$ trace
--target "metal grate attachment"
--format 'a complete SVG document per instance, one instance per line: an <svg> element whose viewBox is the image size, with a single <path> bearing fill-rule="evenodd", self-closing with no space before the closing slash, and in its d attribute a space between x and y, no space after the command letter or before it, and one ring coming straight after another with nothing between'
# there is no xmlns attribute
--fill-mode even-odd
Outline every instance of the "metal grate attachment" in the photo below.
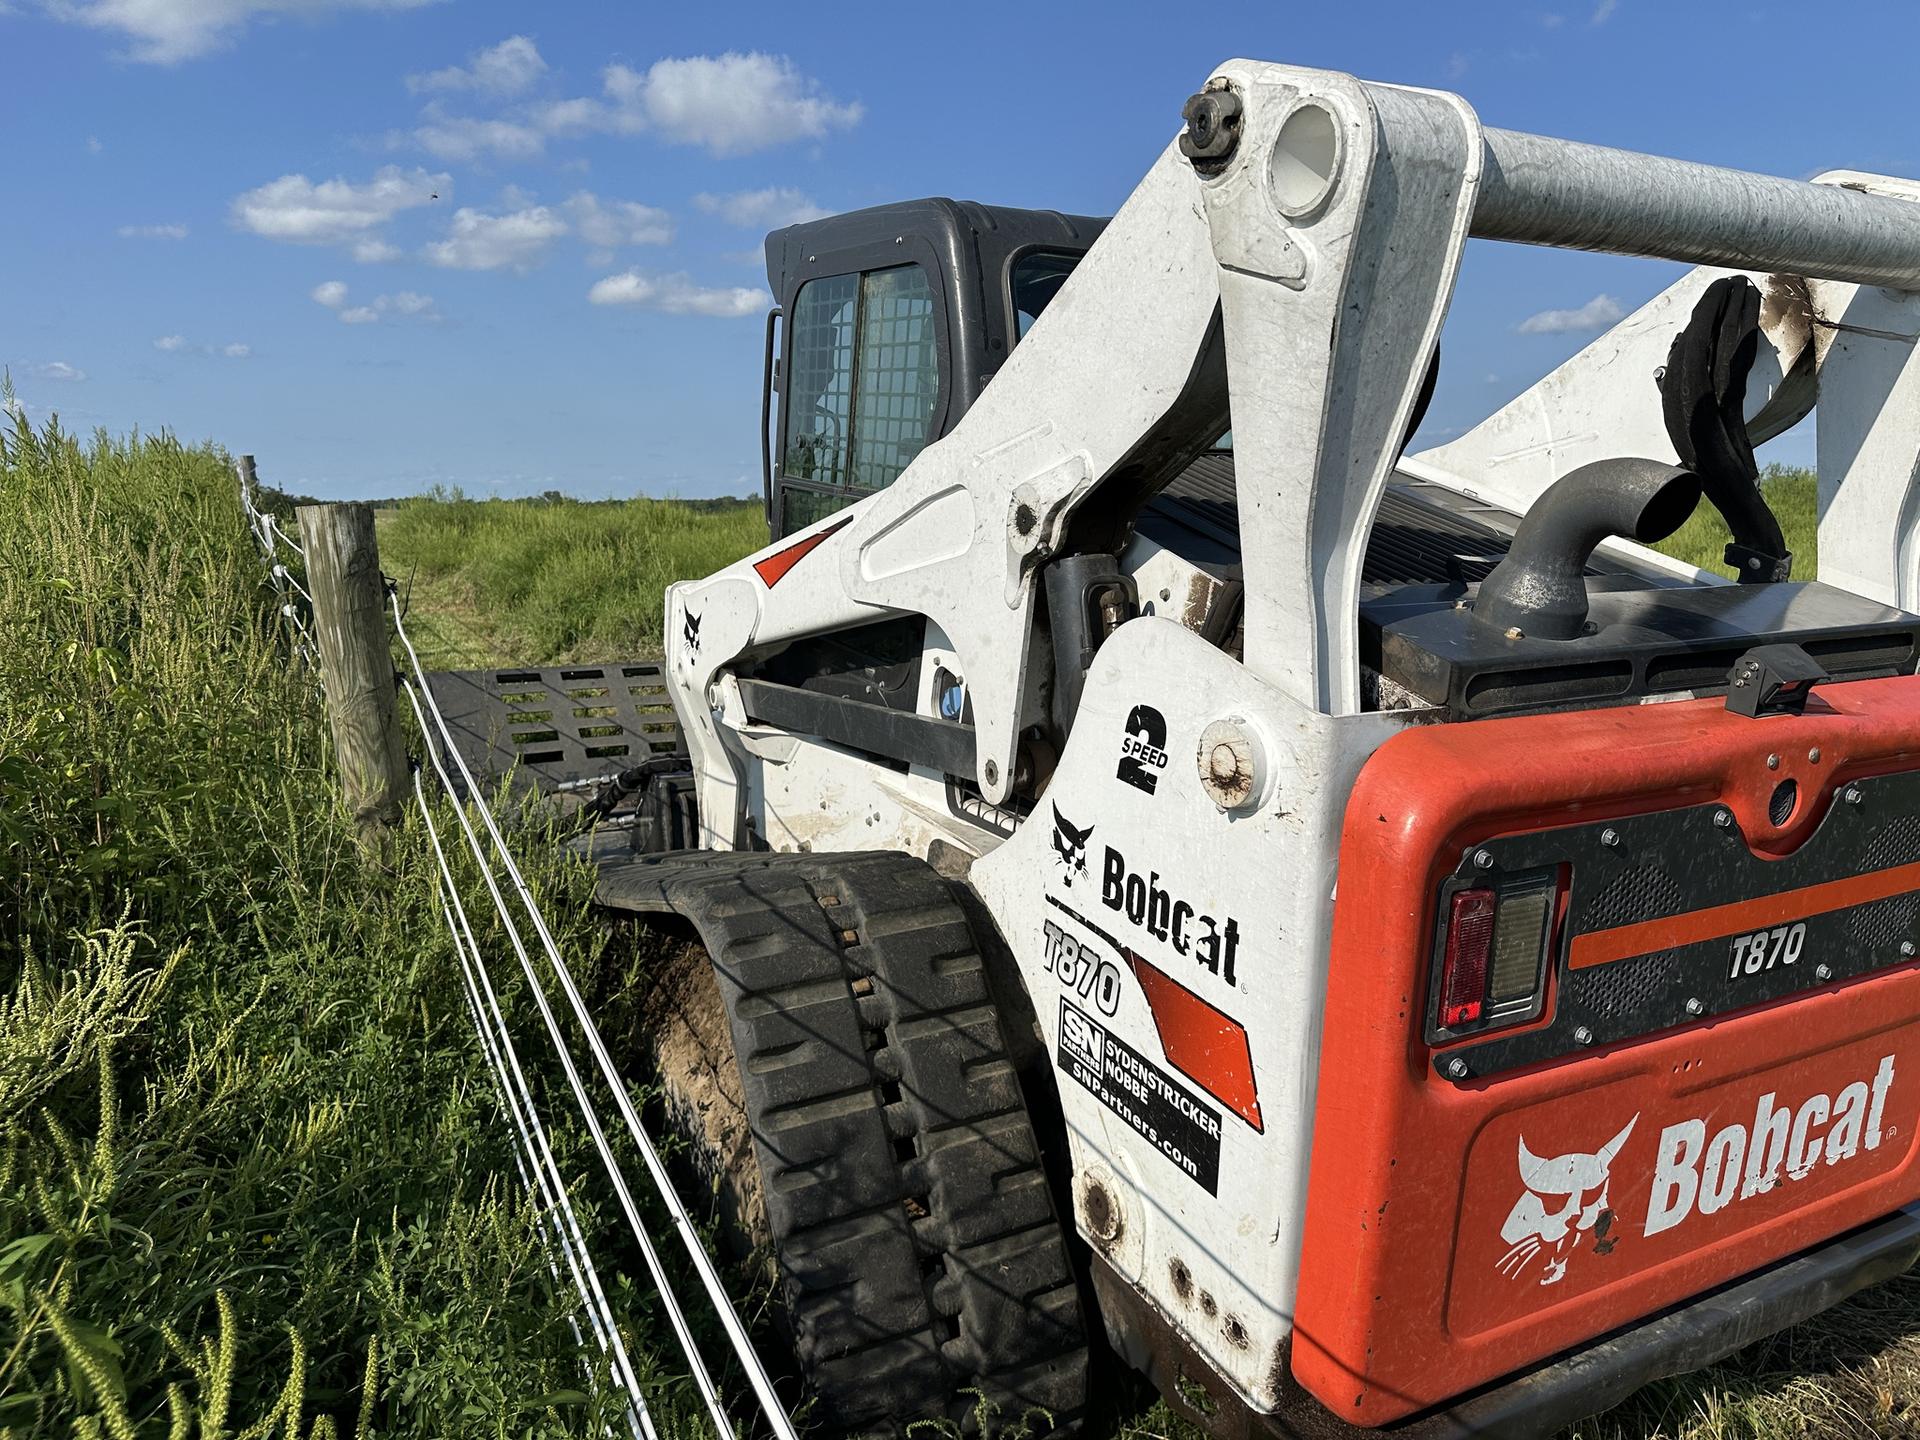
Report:
<svg viewBox="0 0 1920 1440"><path fill-rule="evenodd" d="M650 757L683 750L681 733L669 699L664 668L656 662L537 668L430 672L425 678L463 757L477 775L496 780L511 771L541 791L550 792L568 782L607 777Z"/></svg>

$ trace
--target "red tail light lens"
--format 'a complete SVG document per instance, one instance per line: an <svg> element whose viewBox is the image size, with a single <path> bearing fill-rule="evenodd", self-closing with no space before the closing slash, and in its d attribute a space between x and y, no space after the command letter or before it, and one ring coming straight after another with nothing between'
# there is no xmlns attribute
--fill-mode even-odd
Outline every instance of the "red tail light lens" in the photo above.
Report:
<svg viewBox="0 0 1920 1440"><path fill-rule="evenodd" d="M1486 999L1488 964L1493 942L1497 904L1495 892L1489 889L1456 891L1451 898L1440 990L1440 1025L1449 1029L1473 1024L1481 1019Z"/></svg>

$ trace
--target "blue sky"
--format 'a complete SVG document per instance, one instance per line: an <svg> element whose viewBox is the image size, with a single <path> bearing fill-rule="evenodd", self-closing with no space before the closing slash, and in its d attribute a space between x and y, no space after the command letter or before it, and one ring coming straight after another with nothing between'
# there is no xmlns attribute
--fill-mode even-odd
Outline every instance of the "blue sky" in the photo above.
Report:
<svg viewBox="0 0 1920 1440"><path fill-rule="evenodd" d="M1033 5L805 7L485 3L481 0L0 0L0 133L8 137L0 244L0 356L31 415L57 410L71 428L164 428L257 454L269 480L325 497L380 496L456 484L472 493L731 494L757 489L762 233L789 218L928 194L1104 214L1118 205L1176 128L1180 104L1221 58L1246 54L1461 91L1489 123L1797 176L1839 165L1911 175L1920 170L1911 74L1920 7L1907 3L1681 5L1643 0L1470 4ZM1601 317L1636 306L1676 271L1651 262L1474 245L1449 323L1430 439L1462 429L1578 349ZM1810 438L1797 432L1772 447L1777 459L1810 460Z"/></svg>

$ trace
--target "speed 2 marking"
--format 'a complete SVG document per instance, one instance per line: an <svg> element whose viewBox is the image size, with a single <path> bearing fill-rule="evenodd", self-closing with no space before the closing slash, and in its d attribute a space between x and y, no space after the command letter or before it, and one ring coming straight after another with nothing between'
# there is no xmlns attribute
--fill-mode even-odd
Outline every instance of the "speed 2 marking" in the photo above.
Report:
<svg viewBox="0 0 1920 1440"><path fill-rule="evenodd" d="M1050 920L1044 920L1044 963L1048 972L1056 976L1064 987L1091 1001L1105 1016L1116 1015L1122 990L1118 966Z"/></svg>
<svg viewBox="0 0 1920 1440"><path fill-rule="evenodd" d="M1736 979L1743 975L1751 975L1783 965L1792 966L1801 955L1806 937L1806 922L1797 922L1769 929L1734 936L1731 943L1730 979Z"/></svg>

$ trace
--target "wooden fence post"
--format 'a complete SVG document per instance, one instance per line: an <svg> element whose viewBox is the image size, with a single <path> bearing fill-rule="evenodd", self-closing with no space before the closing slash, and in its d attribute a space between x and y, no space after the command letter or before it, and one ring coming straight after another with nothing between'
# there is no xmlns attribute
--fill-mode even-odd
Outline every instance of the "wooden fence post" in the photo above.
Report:
<svg viewBox="0 0 1920 1440"><path fill-rule="evenodd" d="M305 567L336 754L348 803L358 825L363 848L383 846L385 831L398 824L409 775L405 743L398 721L393 664L389 644L385 588L378 558L373 508L365 502L300 506L297 512L305 550Z"/></svg>

